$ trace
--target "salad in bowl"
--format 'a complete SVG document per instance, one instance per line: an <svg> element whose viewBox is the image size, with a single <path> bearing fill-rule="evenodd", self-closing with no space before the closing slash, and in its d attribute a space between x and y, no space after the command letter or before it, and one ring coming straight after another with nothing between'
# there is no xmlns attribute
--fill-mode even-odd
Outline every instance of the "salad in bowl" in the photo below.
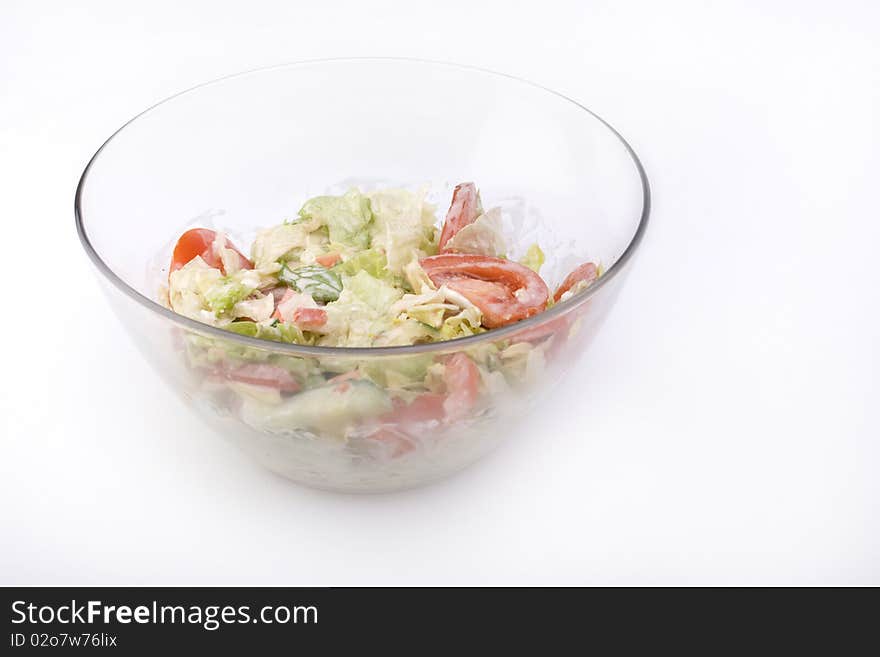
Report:
<svg viewBox="0 0 880 657"><path fill-rule="evenodd" d="M258 232L246 256L224 232L202 227L189 228L176 241L168 268L167 286L160 287L160 301L176 313L232 333L273 342L326 347L362 348L412 346L478 335L528 319L587 289L602 275L599 265L589 261L575 268L552 293L539 273L546 257L538 244L531 244L520 261L506 258L509 249L500 206L484 210L476 184L467 181L456 186L444 221L438 226L434 207L425 200L425 191L386 187L365 193L354 187L342 194L311 197L293 218ZM567 323L507 341L438 357L418 355L396 363L292 358L229 346L193 333L185 337L187 364L209 391L253 430L330 442L334 451L381 461L432 448L449 427L490 406L490 400L480 401L484 392L515 388L526 375L539 375L554 343L566 339L572 327Z"/></svg>
<svg viewBox="0 0 880 657"><path fill-rule="evenodd" d="M524 416L549 414L548 400L598 333L616 298L646 225L650 205L647 178L633 150L611 126L579 104L539 86L507 76L449 64L389 59L351 59L284 65L210 82L157 104L115 132L91 159L79 183L75 203L77 231L112 307L144 357L191 411L266 467L299 483L334 491L377 492L417 486L455 473L519 431ZM552 434L529 437L550 444Z"/></svg>

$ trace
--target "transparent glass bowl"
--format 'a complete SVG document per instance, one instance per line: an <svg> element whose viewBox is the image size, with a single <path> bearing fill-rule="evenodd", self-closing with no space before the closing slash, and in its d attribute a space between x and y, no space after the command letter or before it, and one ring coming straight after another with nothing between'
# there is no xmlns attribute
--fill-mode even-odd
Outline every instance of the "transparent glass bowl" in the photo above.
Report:
<svg viewBox="0 0 880 657"><path fill-rule="evenodd" d="M286 65L223 78L176 95L142 113L111 136L88 163L77 190L75 208L78 233L117 315L149 362L195 412L269 468L302 484L342 491L385 491L422 484L452 473L479 458L514 430L523 413L543 412L539 399L559 384L598 331L619 290L649 215L649 187L636 154L616 131L589 110L547 89L500 74L449 64L393 59L348 59ZM512 257L537 241L548 255L541 273L552 290L572 268L585 261L601 262L605 274L584 293L526 321L476 336L437 344L383 348L320 348L262 341L221 331L175 314L157 302L173 242L188 225L212 225L230 233L244 249L257 228L273 225L294 214L306 198L352 184L429 185L441 220L456 182L476 181L486 208L501 204L513 242ZM418 417L388 425L389 401L416 371L439 370L457 353L483 365L477 403L459 418ZM303 391L291 397L258 399L217 374L227 364L272 364L289 370L303 384ZM346 395L351 386L367 385L378 406ZM363 376L354 382L329 379L355 370ZM334 386L341 392L337 399L311 391Z"/></svg>

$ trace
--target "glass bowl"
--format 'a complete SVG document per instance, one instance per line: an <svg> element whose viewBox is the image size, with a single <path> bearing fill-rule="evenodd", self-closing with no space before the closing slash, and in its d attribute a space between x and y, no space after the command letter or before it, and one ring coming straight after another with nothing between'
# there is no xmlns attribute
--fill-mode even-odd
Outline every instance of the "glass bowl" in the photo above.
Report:
<svg viewBox="0 0 880 657"><path fill-rule="evenodd" d="M610 125L579 104L545 88L501 74L456 65L397 59L346 59L290 64L222 78L173 96L138 115L110 137L88 163L75 194L77 232L117 316L149 362L195 413L270 469L305 485L341 491L386 491L423 484L449 474L480 458L516 429L518 418L541 409L540 399L560 383L599 330L618 293L650 213L646 174L632 149ZM506 229L513 238L512 258L537 241L548 256L541 273L552 290L578 264L598 261L604 273L588 290L532 318L475 336L439 343L379 348L327 348L271 342L223 331L176 314L159 303L172 244L185 228L196 225L220 227L246 247L257 228L274 225L295 214L306 198L351 185L427 185L442 220L455 183L473 180L480 187L484 207L502 206ZM224 377L224 367L284 368L297 383L295 395L239 384ZM476 399L452 412L446 400L468 386L449 374L468 362L479 364ZM410 383L424 374L421 386Z"/></svg>

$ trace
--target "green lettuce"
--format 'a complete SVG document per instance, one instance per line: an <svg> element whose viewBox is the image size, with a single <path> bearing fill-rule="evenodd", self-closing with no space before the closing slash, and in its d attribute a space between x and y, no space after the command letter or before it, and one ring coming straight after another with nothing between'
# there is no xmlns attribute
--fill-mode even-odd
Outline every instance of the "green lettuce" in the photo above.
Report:
<svg viewBox="0 0 880 657"><path fill-rule="evenodd" d="M440 328L440 332L444 340L448 340L473 335L487 331L481 325L481 313L475 308L465 308L461 312L446 319Z"/></svg>
<svg viewBox="0 0 880 657"><path fill-rule="evenodd" d="M417 258L414 258L405 266L403 271L406 283L411 291L416 294L421 294L431 290L435 290L436 287L427 275L421 266Z"/></svg>
<svg viewBox="0 0 880 657"><path fill-rule="evenodd" d="M528 384L533 384L544 374L546 366L543 348L536 347L527 342L520 342L509 346L500 352L500 370L509 384L513 386Z"/></svg>
<svg viewBox="0 0 880 657"><path fill-rule="evenodd" d="M341 196L319 196L308 200L299 211L299 220L307 222L317 222L328 229L329 238L331 242L364 249L369 247L370 237L367 228L373 218L370 200L356 189L352 189Z"/></svg>
<svg viewBox="0 0 880 657"><path fill-rule="evenodd" d="M205 301L209 309L217 315L227 313L232 310L236 303L245 299L254 292L255 288L245 283L231 277L227 277L211 288L205 295Z"/></svg>
<svg viewBox="0 0 880 657"><path fill-rule="evenodd" d="M282 260L292 252L305 248L310 241L310 235L320 226L316 222L294 224L284 224L260 231L257 235L251 249L252 258L256 267L263 267L277 261Z"/></svg>
<svg viewBox="0 0 880 657"><path fill-rule="evenodd" d="M292 268L285 264L278 275L279 280L300 292L309 295L316 301L326 303L338 300L343 287L340 277L332 270L319 265L309 265L296 268Z"/></svg>
<svg viewBox="0 0 880 657"><path fill-rule="evenodd" d="M275 432L309 430L325 435L343 439L347 430L365 419L382 415L393 408L388 394L369 381L355 380L346 386L329 385L306 390L285 400L280 404L265 404L250 398L244 398L240 416L244 421L254 427Z"/></svg>
<svg viewBox="0 0 880 657"><path fill-rule="evenodd" d="M363 347L372 346L377 339L391 327L392 321L390 310L392 304L402 296L403 291L385 281L374 277L362 270L353 276L344 278L342 291L337 300L326 305L327 321L322 328L323 336L318 343L325 346L342 346Z"/></svg>
<svg viewBox="0 0 880 657"><path fill-rule="evenodd" d="M231 316L235 318L248 318L258 321L268 321L273 313L274 309L274 300L271 294L267 295L260 294L235 303L231 312Z"/></svg>
<svg viewBox="0 0 880 657"><path fill-rule="evenodd" d="M228 361L237 362L266 362L270 360L272 353L268 351L238 344L231 340L224 340L205 336L192 332L187 332L185 336L186 352L191 367L210 368L219 363Z"/></svg>
<svg viewBox="0 0 880 657"><path fill-rule="evenodd" d="M429 367L434 363L434 356L430 354L413 354L404 356L383 358L380 362L372 361L365 361L360 368L365 375L380 386L399 390L403 390L422 387ZM412 341L400 344L413 344Z"/></svg>
<svg viewBox="0 0 880 657"><path fill-rule="evenodd" d="M403 291L384 280L372 276L366 271L362 270L353 276L346 278L344 287L349 290L363 302L372 308L377 315L389 314L391 305L403 296Z"/></svg>
<svg viewBox="0 0 880 657"><path fill-rule="evenodd" d="M389 271L398 275L402 274L405 266L420 253L425 255L434 250L435 219L432 207L424 203L424 194L416 193L401 189L390 189L373 192L369 195L375 219L371 228L373 248L378 247L385 251Z"/></svg>
<svg viewBox="0 0 880 657"><path fill-rule="evenodd" d="M530 246L523 257L519 261L521 264L533 270L534 272L539 273L541 267L545 261L545 254L536 243Z"/></svg>
<svg viewBox="0 0 880 657"><path fill-rule="evenodd" d="M191 318L213 325L217 323L217 316L208 309L205 300L205 295L224 280L220 270L209 266L201 257L197 256L183 267L170 273L168 294L169 304L174 311Z"/></svg>
<svg viewBox="0 0 880 657"><path fill-rule="evenodd" d="M359 252L347 260L336 265L331 270L341 275L352 276L363 270L377 279L387 278L389 274L387 267L387 259L384 253L377 249L370 249Z"/></svg>

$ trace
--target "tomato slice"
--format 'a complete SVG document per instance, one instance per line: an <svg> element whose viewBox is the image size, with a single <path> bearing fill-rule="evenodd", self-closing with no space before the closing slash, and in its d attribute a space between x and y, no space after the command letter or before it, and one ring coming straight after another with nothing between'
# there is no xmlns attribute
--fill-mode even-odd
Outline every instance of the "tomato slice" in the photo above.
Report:
<svg viewBox="0 0 880 657"><path fill-rule="evenodd" d="M328 316L326 310L316 307L311 297L288 288L277 304L272 316L276 319L294 324L304 330L317 330L327 323Z"/></svg>
<svg viewBox="0 0 880 657"><path fill-rule="evenodd" d="M174 249L171 264L171 271L175 271L183 267L197 256L201 256L204 261L211 267L220 269L226 273L221 260L214 252L212 245L216 238L216 231L203 228L195 228L187 231L181 235ZM226 238L225 247L234 251L239 258L240 268L245 269L253 269L253 264Z"/></svg>
<svg viewBox="0 0 880 657"><path fill-rule="evenodd" d="M378 427L366 437L369 440L373 440L388 446L392 458L397 458L415 450L415 441L408 431L400 427L389 424L383 424Z"/></svg>
<svg viewBox="0 0 880 657"><path fill-rule="evenodd" d="M298 307L294 301L297 297L299 293L290 288L285 286L280 297L278 295L278 288L273 288L273 295L276 305L275 310L272 315L273 318L282 321L289 321L292 317L293 310Z"/></svg>
<svg viewBox="0 0 880 657"><path fill-rule="evenodd" d="M586 282L587 286L593 283L598 277L598 268L592 261L581 265L571 272L557 289L554 294L554 301L558 302L564 293L568 291L581 282Z"/></svg>
<svg viewBox="0 0 880 657"><path fill-rule="evenodd" d="M448 394L443 403L446 419L450 421L458 420L464 417L476 404L479 392L480 375L476 364L464 353L458 352L446 360L444 378Z"/></svg>
<svg viewBox="0 0 880 657"><path fill-rule="evenodd" d="M221 375L230 380L257 385L265 386L288 392L297 392L300 388L299 384L289 371L277 366L266 363L247 363L233 368L224 370Z"/></svg>
<svg viewBox="0 0 880 657"><path fill-rule="evenodd" d="M352 370L347 372L340 374L327 380L327 383L331 385L353 380L358 380L362 378L362 376L360 372L356 370Z"/></svg>
<svg viewBox="0 0 880 657"><path fill-rule="evenodd" d="M315 258L316 262L324 267L329 268L339 263L341 259L341 255L337 252L332 252L334 253L329 253L320 255Z"/></svg>
<svg viewBox="0 0 880 657"><path fill-rule="evenodd" d="M326 324L328 317L326 310L319 308L313 308L299 307L294 310L292 316L293 323L301 329L311 331L319 329Z"/></svg>
<svg viewBox="0 0 880 657"><path fill-rule="evenodd" d="M461 294L479 308L483 314L483 324L488 328L497 328L529 317L545 310L550 291L538 274L521 264L500 258L468 254L448 253L426 258L420 261L421 266L435 285L445 285L450 289Z"/></svg>
<svg viewBox="0 0 880 657"><path fill-rule="evenodd" d="M417 442L416 436L424 433L425 427L423 423L431 421L441 422L445 416L444 400L447 396L431 393L425 393L418 396L408 403L398 398L393 399L394 408L379 418L379 424L365 438L385 444L390 450L392 458L396 458L415 449ZM349 385L346 380L341 385Z"/></svg>
<svg viewBox="0 0 880 657"><path fill-rule="evenodd" d="M443 394L423 393L407 403L395 398L394 402L395 408L381 417L381 421L388 423L415 423L435 420L442 421L445 415L444 403L446 398Z"/></svg>
<svg viewBox="0 0 880 657"><path fill-rule="evenodd" d="M475 184L467 181L456 186L453 193L452 201L443 225L438 247L442 251L446 245L459 230L475 221L480 212L479 196Z"/></svg>

